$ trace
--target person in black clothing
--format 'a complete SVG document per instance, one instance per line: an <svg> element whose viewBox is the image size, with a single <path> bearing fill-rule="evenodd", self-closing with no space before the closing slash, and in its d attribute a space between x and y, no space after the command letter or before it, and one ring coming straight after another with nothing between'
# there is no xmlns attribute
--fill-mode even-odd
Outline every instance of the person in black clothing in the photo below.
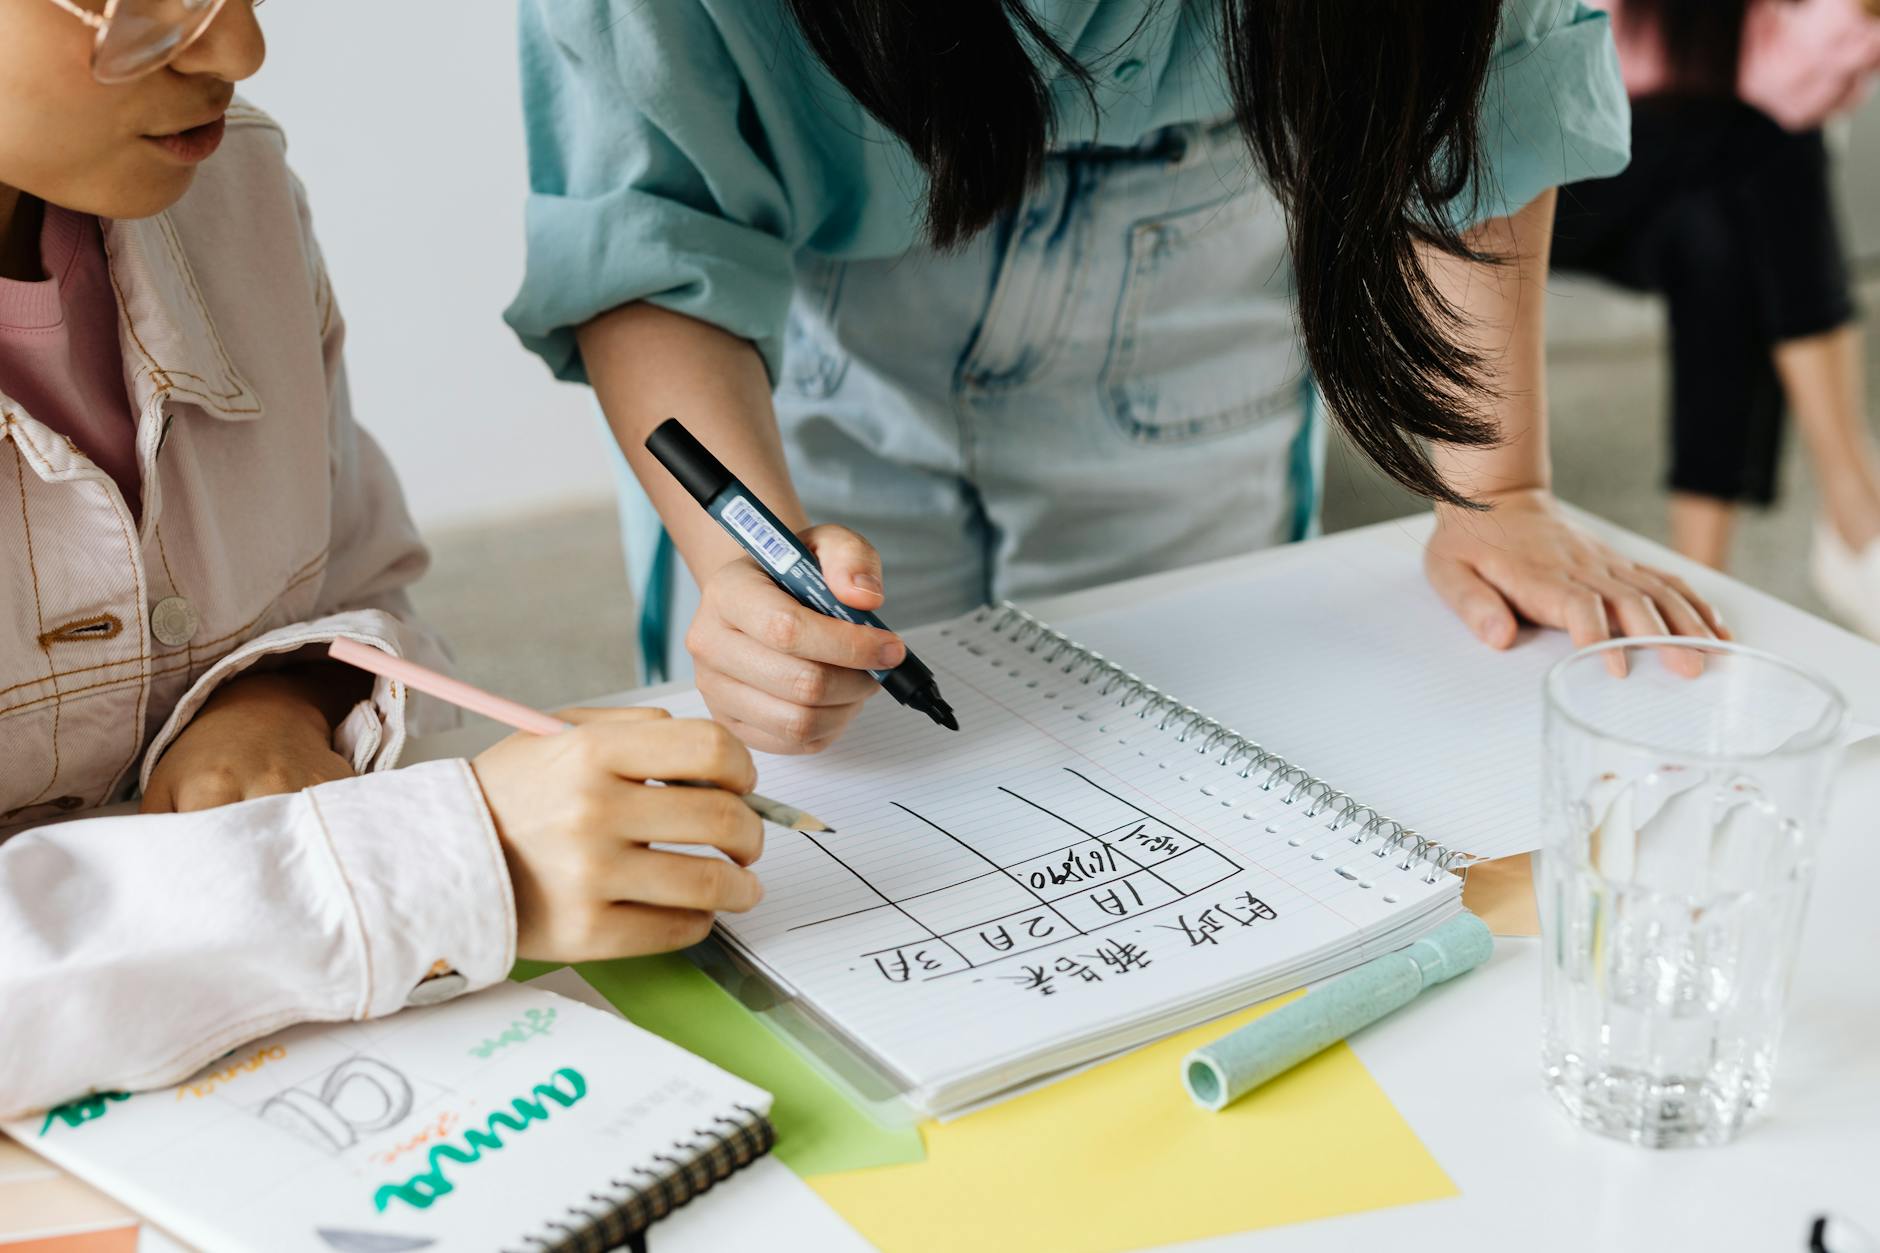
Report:
<svg viewBox="0 0 1880 1253"><path fill-rule="evenodd" d="M1745 0L1702 0L1702 5L1629 0L1622 20L1659 22L1663 47L1678 50L1672 89L1633 98L1632 163L1620 176L1564 187L1558 201L1552 264L1667 297L1671 345L1671 525L1673 545L1686 555L1720 568L1725 566L1738 505L1772 503L1786 410L1795 415L1820 485L1824 515L1817 533L1814 574L1825 600L1870 635L1880 634L1880 465L1867 427L1860 331L1831 190L1829 153L1820 129L1788 130L1734 92ZM1622 57L1630 45L1621 26Z"/></svg>

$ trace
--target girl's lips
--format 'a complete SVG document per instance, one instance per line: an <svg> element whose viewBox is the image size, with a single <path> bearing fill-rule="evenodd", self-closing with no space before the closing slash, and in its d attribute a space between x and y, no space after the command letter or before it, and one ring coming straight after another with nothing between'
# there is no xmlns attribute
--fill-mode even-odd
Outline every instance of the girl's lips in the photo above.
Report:
<svg viewBox="0 0 1880 1253"><path fill-rule="evenodd" d="M212 122L173 134L145 137L180 161L194 164L205 160L219 148L225 132L226 118L221 116Z"/></svg>

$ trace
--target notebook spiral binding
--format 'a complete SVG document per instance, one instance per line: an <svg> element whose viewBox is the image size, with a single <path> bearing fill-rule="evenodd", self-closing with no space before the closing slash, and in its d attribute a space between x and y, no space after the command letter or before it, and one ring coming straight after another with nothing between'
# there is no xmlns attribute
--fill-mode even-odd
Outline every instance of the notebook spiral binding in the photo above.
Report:
<svg viewBox="0 0 1880 1253"><path fill-rule="evenodd" d="M1238 777L1250 780L1264 771L1257 784L1264 792L1284 787L1283 804L1307 802L1306 817L1332 812L1328 828L1334 832L1356 827L1347 838L1380 859L1393 858L1399 870L1420 871L1425 882L1435 883L1443 872L1471 860L1467 854L1440 845L1331 786L1247 737L1168 695L1008 601L979 610L973 621L990 624L990 632L1040 659L1086 687L1096 684L1099 696L1117 695L1120 710L1140 701L1133 714L1144 722L1155 718L1157 731L1175 730L1175 743L1196 742L1196 752L1212 756L1218 751L1217 765L1237 768Z"/></svg>
<svg viewBox="0 0 1880 1253"><path fill-rule="evenodd" d="M667 1153L655 1153L651 1162L631 1167L627 1177L608 1180L611 1191L591 1193L587 1201L594 1207L568 1206L565 1218L547 1221L545 1232L523 1237L530 1253L601 1253L621 1247L650 1226L771 1150L776 1134L768 1119L751 1107L737 1105L740 1118L714 1117L712 1126L694 1129L692 1141L674 1141Z"/></svg>

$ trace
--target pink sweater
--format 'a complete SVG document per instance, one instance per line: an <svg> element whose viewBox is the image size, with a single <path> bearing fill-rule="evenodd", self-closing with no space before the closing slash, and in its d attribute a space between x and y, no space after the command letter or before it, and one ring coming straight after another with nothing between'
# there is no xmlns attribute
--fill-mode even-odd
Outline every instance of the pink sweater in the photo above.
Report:
<svg viewBox="0 0 1880 1253"><path fill-rule="evenodd" d="M57 433L69 439L117 484L133 516L139 512L141 495L136 447L137 425L127 390L118 337L118 310L98 218L47 205L42 233L42 263L48 278L35 283L0 278L0 389Z"/></svg>
<svg viewBox="0 0 1880 1253"><path fill-rule="evenodd" d="M1880 19L1867 14L1860 0L1753 0L1746 17L1737 80L1737 96L1790 130L1808 130L1857 106L1864 99L1880 61ZM1660 32L1643 22L1628 23L1622 0L1589 0L1612 14L1624 78L1629 94L1639 97L1668 89L1671 77Z"/></svg>

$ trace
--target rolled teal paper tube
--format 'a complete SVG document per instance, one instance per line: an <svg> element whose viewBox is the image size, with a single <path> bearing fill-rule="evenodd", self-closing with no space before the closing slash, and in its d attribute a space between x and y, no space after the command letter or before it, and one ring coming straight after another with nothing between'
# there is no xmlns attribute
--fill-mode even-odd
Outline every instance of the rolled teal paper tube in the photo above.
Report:
<svg viewBox="0 0 1880 1253"><path fill-rule="evenodd" d="M1475 968L1489 957L1494 943L1488 927L1467 911L1405 949L1373 959L1271 1013L1189 1054L1182 1067L1184 1085L1194 1101L1204 1109L1219 1110L1253 1089L1414 999L1425 989Z"/></svg>

